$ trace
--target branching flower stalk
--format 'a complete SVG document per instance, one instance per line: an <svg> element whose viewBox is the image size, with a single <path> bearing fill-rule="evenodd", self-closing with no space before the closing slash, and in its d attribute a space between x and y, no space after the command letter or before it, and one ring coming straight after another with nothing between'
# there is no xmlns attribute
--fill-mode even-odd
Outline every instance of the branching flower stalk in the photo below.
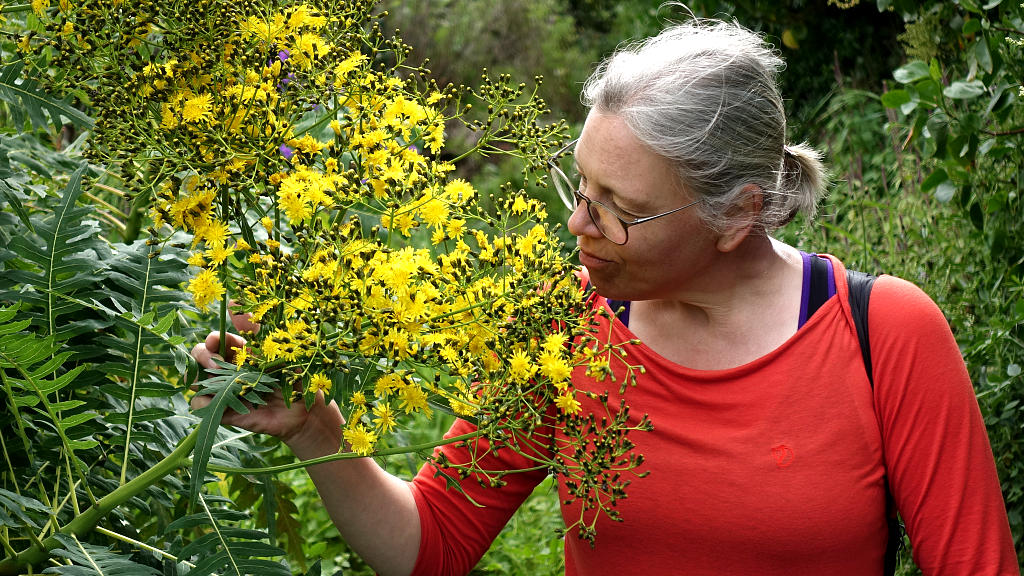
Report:
<svg viewBox="0 0 1024 576"><path fill-rule="evenodd" d="M37 0L31 5L44 31L26 35L19 44L24 59L49 74L51 87L83 102L96 118L88 156L120 177L136 198L151 198L149 235L153 244L168 244L175 233L190 237L192 277L187 286L196 307L204 312L220 302L221 331L226 330L228 300L262 327L233 355L236 373L210 380L207 389L237 384L239 396L258 404L267 385L280 387L289 401L310 403L321 392L340 404L345 418L343 457L380 456L432 448L394 446L391 435L415 415L442 410L474 422L489 449L511 449L559 475L583 503L578 535L591 541L597 515L617 516L613 507L642 463L626 435L651 428L646 418L629 418L628 406L591 391L575 389L570 377L576 369L600 381L612 376L611 363L628 367L622 347L595 338L596 319L562 245L546 224L545 204L508 184L495 196L482 197L470 182L456 175L457 162L474 155L508 154L521 159L525 180L543 183L540 168L569 133L564 123L543 124L546 106L534 91L506 76L483 76L480 88L438 86L425 68L408 65L409 46L381 32L370 0L289 2L213 0L179 3L154 1ZM475 457L470 464L437 463L497 487L506 471L483 470ZM473 136L463 151L450 149L449 132L458 129ZM207 431L199 442L206 453L192 473L201 479L213 435ZM581 409L584 395L601 406L598 414ZM447 440L477 447L466 437Z"/></svg>

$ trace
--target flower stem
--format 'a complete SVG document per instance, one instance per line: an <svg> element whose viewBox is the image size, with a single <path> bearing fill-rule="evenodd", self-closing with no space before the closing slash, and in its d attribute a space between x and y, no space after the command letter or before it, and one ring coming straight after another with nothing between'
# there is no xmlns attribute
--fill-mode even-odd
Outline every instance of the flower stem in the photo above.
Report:
<svg viewBox="0 0 1024 576"><path fill-rule="evenodd" d="M60 534L81 536L90 532L114 509L159 481L172 472L180 468L189 461L188 457L195 445L198 433L198 427L182 440L172 453L151 468L101 499L59 530ZM14 575L24 573L24 568L31 565L37 566L44 562L51 551L61 545L58 539L51 535L39 545L35 545L12 557L0 561L0 576Z"/></svg>
<svg viewBox="0 0 1024 576"><path fill-rule="evenodd" d="M225 291L220 303L219 326L219 353L222 358L227 359L227 340L226 335L228 328L228 318L229 294L226 288L228 284L228 275L227 266L221 268L221 281L223 286L225 286ZM228 190L225 189L221 191L223 217L225 221L230 221L230 198Z"/></svg>
<svg viewBox="0 0 1024 576"><path fill-rule="evenodd" d="M386 456L418 452L439 446L468 440L482 436L482 432L478 431L444 439L415 445L377 450L366 456L351 452L338 453L330 455L283 465L257 468L245 468L221 466L210 463L206 469L210 472L230 474L273 474L306 467L330 461L359 458Z"/></svg>

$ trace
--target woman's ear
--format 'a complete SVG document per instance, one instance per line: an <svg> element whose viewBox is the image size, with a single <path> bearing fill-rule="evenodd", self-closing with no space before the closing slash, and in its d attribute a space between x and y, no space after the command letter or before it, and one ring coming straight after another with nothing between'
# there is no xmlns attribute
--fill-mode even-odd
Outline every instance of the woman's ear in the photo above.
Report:
<svg viewBox="0 0 1024 576"><path fill-rule="evenodd" d="M743 200L735 206L729 215L731 225L718 237L717 248L722 252L730 252L736 249L752 233L758 228L759 218L763 203L763 193L760 187L749 183L741 190Z"/></svg>

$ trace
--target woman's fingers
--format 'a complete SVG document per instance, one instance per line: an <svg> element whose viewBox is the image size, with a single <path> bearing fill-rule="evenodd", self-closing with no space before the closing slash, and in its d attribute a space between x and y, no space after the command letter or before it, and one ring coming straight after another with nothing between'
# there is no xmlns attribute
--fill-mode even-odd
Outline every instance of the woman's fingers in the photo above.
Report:
<svg viewBox="0 0 1024 576"><path fill-rule="evenodd" d="M199 366L204 369L217 369L217 365L216 360L225 360L219 353L220 347L220 336L219 332L212 332L206 337L205 341L194 346L191 352L192 357L196 360ZM228 333L226 338L228 346L227 351L227 361L233 360L237 349L245 346L246 342L244 338L235 334Z"/></svg>
<svg viewBox="0 0 1024 576"><path fill-rule="evenodd" d="M229 303L229 312L233 327L240 332L249 333L254 333L258 332L260 328L260 324L251 321L251 313L245 312L237 312L234 310L236 301L232 300Z"/></svg>
<svg viewBox="0 0 1024 576"><path fill-rule="evenodd" d="M217 367L213 359L223 359L219 353L220 349L220 333L215 331L210 333L202 344L195 346L192 351L192 355L201 366L212 369ZM227 348L226 361L232 361L237 350L245 346L246 340L237 334L227 333L226 336Z"/></svg>
<svg viewBox="0 0 1024 576"><path fill-rule="evenodd" d="M247 313L242 313L236 314L232 313L230 318L235 329L241 332L252 333L258 332L260 328L260 324L251 321L251 314Z"/></svg>
<svg viewBox="0 0 1024 576"><path fill-rule="evenodd" d="M190 402L191 409L194 411L202 408L208 405L212 402L213 397L209 395L201 395L196 394L192 398Z"/></svg>
<svg viewBox="0 0 1024 576"><path fill-rule="evenodd" d="M218 368L213 359L222 359L220 355L215 352L216 347L212 350L210 349L206 342L195 345L191 352L192 357L196 360L200 367L208 369ZM219 337L216 342L219 344Z"/></svg>

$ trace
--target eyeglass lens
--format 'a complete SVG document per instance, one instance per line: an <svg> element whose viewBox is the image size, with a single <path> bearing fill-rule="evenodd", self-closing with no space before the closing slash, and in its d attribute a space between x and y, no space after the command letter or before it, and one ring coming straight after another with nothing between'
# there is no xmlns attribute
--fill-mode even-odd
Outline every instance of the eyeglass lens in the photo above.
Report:
<svg viewBox="0 0 1024 576"><path fill-rule="evenodd" d="M560 198L568 209L575 210L579 202L586 202L589 216L602 234L611 241L617 244L624 244L627 239L627 230L620 218L599 202L590 200L578 191L575 184L563 170L551 169L551 175Z"/></svg>
<svg viewBox="0 0 1024 576"><path fill-rule="evenodd" d="M620 219L605 206L596 201L592 201L588 203L588 210L591 217L597 227L605 237L614 243L619 244L624 244L627 239L627 230Z"/></svg>

